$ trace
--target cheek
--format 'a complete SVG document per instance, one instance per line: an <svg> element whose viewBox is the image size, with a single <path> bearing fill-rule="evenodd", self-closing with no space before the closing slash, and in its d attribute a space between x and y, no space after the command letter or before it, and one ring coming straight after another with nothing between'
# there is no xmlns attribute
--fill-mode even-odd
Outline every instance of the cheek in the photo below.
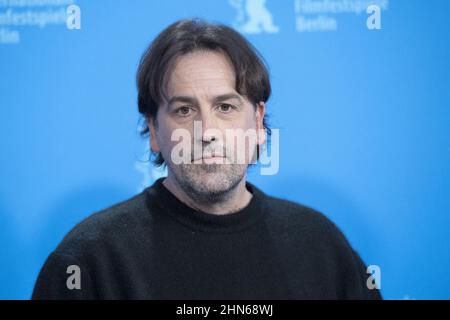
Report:
<svg viewBox="0 0 450 320"><path fill-rule="evenodd" d="M257 130L256 117L254 113L249 112L232 123L229 129L238 130L236 138L233 135L227 136L224 131L225 141L228 150L233 150L234 156L234 161L243 161L246 163L250 163L258 141L257 134Z"/></svg>
<svg viewBox="0 0 450 320"><path fill-rule="evenodd" d="M251 129L255 129L257 128L256 121L256 114L253 112L248 112L250 113L246 113L245 117L243 117L242 122L240 127L244 129L244 130Z"/></svg>
<svg viewBox="0 0 450 320"><path fill-rule="evenodd" d="M171 139L173 130L172 129L165 126L163 129L162 127L159 133L160 133L158 137L158 141L161 149L163 153L165 153L169 152L172 147L172 145L177 143L176 141L172 141Z"/></svg>
<svg viewBox="0 0 450 320"><path fill-rule="evenodd" d="M173 149L175 148L179 149L181 145L184 148L192 148L192 141L193 133L189 125L185 126L180 126L180 124L176 123L172 120L168 119L163 119L161 123L160 127L158 131L158 141L161 153L162 153L167 162L171 158ZM174 140L171 139L173 135Z"/></svg>
<svg viewBox="0 0 450 320"><path fill-rule="evenodd" d="M162 153L165 153L165 149L167 148L170 143L171 139L171 130L169 126L169 122L168 124L165 118L158 116L157 121L158 125L155 129L156 133L156 140Z"/></svg>

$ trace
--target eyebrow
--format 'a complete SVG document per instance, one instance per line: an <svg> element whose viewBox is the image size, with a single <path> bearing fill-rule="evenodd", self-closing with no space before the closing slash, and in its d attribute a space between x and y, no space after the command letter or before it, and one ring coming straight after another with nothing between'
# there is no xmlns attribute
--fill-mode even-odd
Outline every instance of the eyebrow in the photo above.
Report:
<svg viewBox="0 0 450 320"><path fill-rule="evenodd" d="M217 104L217 103L231 99L237 99L242 104L243 100L241 96L235 93L226 93L228 94L224 94L216 96L212 99L213 104ZM176 102L181 102L185 103L198 104L198 100L194 97L190 96L173 96L173 97L169 99L168 104L169 106Z"/></svg>

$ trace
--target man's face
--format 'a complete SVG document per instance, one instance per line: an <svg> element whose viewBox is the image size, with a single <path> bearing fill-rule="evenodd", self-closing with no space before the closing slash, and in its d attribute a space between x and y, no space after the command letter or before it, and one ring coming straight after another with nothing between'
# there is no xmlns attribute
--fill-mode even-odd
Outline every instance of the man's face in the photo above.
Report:
<svg viewBox="0 0 450 320"><path fill-rule="evenodd" d="M174 178L179 185L193 197L211 198L218 197L237 186L244 177L248 166L252 159L256 144L263 144L266 136L262 133L265 108L263 101L259 103L256 108L247 98L236 91L234 70L228 59L222 53L209 51L199 51L179 57L174 63L168 78L166 93L167 99L158 109L156 127L149 118L151 146L153 151L162 153L169 170L168 174ZM177 128L189 133L188 140L191 153L188 163L175 164L172 151L176 145L180 145L180 141L172 141L171 136ZM253 130L256 134L256 140L248 138L243 150L235 139L226 138L232 129ZM238 153L245 154L244 162L236 163ZM194 147L199 151L194 153Z"/></svg>

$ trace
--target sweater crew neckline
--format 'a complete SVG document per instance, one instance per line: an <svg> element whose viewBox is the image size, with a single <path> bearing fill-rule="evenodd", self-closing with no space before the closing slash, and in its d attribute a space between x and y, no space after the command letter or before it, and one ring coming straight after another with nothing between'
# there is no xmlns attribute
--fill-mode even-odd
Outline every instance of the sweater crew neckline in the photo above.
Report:
<svg viewBox="0 0 450 320"><path fill-rule="evenodd" d="M246 181L246 187L248 191L252 193L252 197L247 205L238 211L231 213L219 215L200 211L192 208L180 200L162 184L164 177L156 180L153 185L148 188L148 195L154 204L158 206L162 211L168 214L182 224L192 229L206 232L229 233L239 231L248 228L257 222L264 214L262 201L263 202L265 196L263 192L250 183Z"/></svg>

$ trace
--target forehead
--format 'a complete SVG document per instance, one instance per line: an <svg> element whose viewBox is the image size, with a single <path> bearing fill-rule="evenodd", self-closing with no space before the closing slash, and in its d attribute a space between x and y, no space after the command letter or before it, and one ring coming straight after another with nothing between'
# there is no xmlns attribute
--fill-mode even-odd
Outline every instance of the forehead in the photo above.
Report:
<svg viewBox="0 0 450 320"><path fill-rule="evenodd" d="M223 54L219 52L209 51L197 51L179 57L175 60L168 76L167 91L169 97L176 94L193 94L197 93L214 94L219 94L223 91L235 91L235 76L233 67L229 59Z"/></svg>

